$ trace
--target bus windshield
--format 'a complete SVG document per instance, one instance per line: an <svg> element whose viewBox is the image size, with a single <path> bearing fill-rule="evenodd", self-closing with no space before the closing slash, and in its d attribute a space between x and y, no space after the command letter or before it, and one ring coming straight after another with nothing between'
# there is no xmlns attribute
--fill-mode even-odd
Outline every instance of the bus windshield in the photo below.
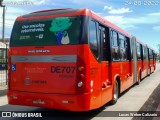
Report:
<svg viewBox="0 0 160 120"><path fill-rule="evenodd" d="M58 45L75 44L79 44L80 39L81 27L81 17L77 16L73 17L60 17L47 19L31 20L23 21L19 21L15 22L12 32L10 46L35 46L54 45Z"/></svg>

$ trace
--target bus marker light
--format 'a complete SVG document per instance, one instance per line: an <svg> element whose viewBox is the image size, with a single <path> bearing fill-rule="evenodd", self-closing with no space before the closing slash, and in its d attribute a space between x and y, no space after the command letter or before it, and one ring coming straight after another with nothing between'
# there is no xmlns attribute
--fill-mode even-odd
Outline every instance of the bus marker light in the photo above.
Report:
<svg viewBox="0 0 160 120"><path fill-rule="evenodd" d="M93 89L91 89L90 92L93 92Z"/></svg>
<svg viewBox="0 0 160 120"><path fill-rule="evenodd" d="M74 101L62 100L62 103L66 104L70 104L74 103Z"/></svg>
<svg viewBox="0 0 160 120"><path fill-rule="evenodd" d="M78 87L82 87L83 86L83 82L82 81L78 83Z"/></svg>
<svg viewBox="0 0 160 120"><path fill-rule="evenodd" d="M93 81L91 79L90 86L93 87Z"/></svg>
<svg viewBox="0 0 160 120"><path fill-rule="evenodd" d="M84 74L80 74L81 78L84 78L85 77Z"/></svg>
<svg viewBox="0 0 160 120"><path fill-rule="evenodd" d="M83 71L84 69L84 67L82 66L80 67L78 67L79 72L80 71Z"/></svg>

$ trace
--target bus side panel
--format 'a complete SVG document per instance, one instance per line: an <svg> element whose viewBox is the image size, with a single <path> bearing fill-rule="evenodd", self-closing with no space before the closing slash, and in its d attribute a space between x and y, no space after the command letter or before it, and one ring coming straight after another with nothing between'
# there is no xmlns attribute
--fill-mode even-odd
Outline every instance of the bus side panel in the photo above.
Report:
<svg viewBox="0 0 160 120"><path fill-rule="evenodd" d="M114 83L116 78L115 77L120 75L120 70L122 66L120 62L112 62L111 65L111 70L112 82L112 86ZM123 82L124 84L124 81L121 81L121 84ZM113 97L113 92L112 95ZM123 89L122 87L121 89Z"/></svg>
<svg viewBox="0 0 160 120"><path fill-rule="evenodd" d="M131 76L131 71L132 67L129 65L131 64L130 61L124 61L126 62L122 62L122 66L124 67L121 67L121 74L123 74L119 76L123 76L124 80L125 81L123 85L120 85L124 87L122 87L123 89L121 90L126 90L127 89L131 86L133 85L133 81L131 80L133 80L133 76Z"/></svg>
<svg viewBox="0 0 160 120"><path fill-rule="evenodd" d="M133 79L132 77L129 69L131 69L130 67L130 63L129 61L126 61L122 62L113 62L112 65L112 81L113 83L111 84L114 84L115 81L113 80L116 80L117 74L120 78L120 93L122 92L131 86L133 83L132 79Z"/></svg>
<svg viewBox="0 0 160 120"><path fill-rule="evenodd" d="M148 56L148 75L152 74L151 73L151 61L150 57L149 48L147 48Z"/></svg>
<svg viewBox="0 0 160 120"><path fill-rule="evenodd" d="M154 72L154 60L152 58L151 63L151 72Z"/></svg>
<svg viewBox="0 0 160 120"><path fill-rule="evenodd" d="M91 100L90 104L90 108L93 109L99 108L101 105L101 64L99 64L93 55L94 54L90 51L89 51L90 67L90 82L91 88L90 93L91 91L90 102Z"/></svg>
<svg viewBox="0 0 160 120"><path fill-rule="evenodd" d="M143 60L142 62L143 66L142 70L142 74L141 78L143 78L147 76L146 71L147 73L147 64L146 60Z"/></svg>
<svg viewBox="0 0 160 120"><path fill-rule="evenodd" d="M140 74L142 73L140 73L142 70L142 60L138 60L137 63L137 76L139 80L140 78Z"/></svg>
<svg viewBox="0 0 160 120"><path fill-rule="evenodd" d="M106 61L102 61L101 64L101 72L102 70L101 75L102 75L101 79L101 83L102 87L101 85L102 100L101 99L102 105L107 103L108 102L112 99L112 91L113 87L111 83L110 71L111 69L110 64L107 60L107 63Z"/></svg>
<svg viewBox="0 0 160 120"><path fill-rule="evenodd" d="M132 86L134 83L133 82L134 76L134 72L133 74L134 70L134 61L132 59L130 62L130 72L129 76L130 76L129 84Z"/></svg>

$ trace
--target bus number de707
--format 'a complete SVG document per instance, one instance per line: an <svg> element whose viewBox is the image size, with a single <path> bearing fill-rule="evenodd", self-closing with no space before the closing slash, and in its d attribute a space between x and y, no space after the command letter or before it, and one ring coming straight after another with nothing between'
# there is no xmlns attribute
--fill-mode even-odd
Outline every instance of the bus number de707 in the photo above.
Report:
<svg viewBox="0 0 160 120"><path fill-rule="evenodd" d="M69 73L67 74L72 73L73 74L76 68L77 67L71 66L51 66L51 73Z"/></svg>

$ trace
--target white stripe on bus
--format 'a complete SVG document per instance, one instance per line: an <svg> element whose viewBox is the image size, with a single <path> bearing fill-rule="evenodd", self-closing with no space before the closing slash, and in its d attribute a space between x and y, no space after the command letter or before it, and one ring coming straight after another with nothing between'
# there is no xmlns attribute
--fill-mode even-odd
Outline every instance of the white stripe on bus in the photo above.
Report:
<svg viewBox="0 0 160 120"><path fill-rule="evenodd" d="M76 62L77 60L77 55L56 55L50 56L46 55L48 56L44 55L46 56L11 56L11 62Z"/></svg>

